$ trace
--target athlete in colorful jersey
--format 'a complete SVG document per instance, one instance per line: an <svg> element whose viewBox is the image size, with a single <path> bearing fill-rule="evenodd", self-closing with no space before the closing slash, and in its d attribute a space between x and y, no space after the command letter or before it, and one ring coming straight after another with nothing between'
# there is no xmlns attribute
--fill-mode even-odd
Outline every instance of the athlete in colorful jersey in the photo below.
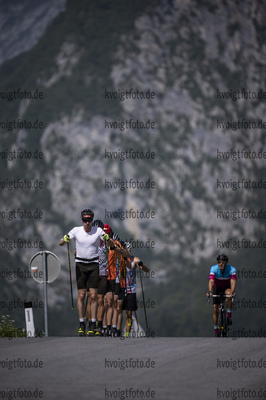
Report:
<svg viewBox="0 0 266 400"><path fill-rule="evenodd" d="M76 276L78 291L78 300L77 305L80 323L79 332L79 336L85 336L85 328L84 316L86 291L90 291L91 309L91 314L92 322L89 326L89 336L94 335L94 330L96 327L97 295L99 276L99 265L98 248L103 241L109 238L101 228L92 226L92 223L94 215L93 211L86 209L81 212L81 219L83 223L83 226L75 227L66 235L61 239L59 245L62 246L71 240L75 238L76 246L76 254L75 258L76 264Z"/></svg>
<svg viewBox="0 0 266 400"><path fill-rule="evenodd" d="M113 325L115 322L114 318L118 318L116 323L117 327L116 329L115 336L120 337L121 335L121 331L123 319L123 305L125 297L126 287L126 260L131 258L130 257L130 253L126 246L126 243L122 240L120 240L120 244L124 250L126 250L127 254L123 256L117 257L116 265L117 269L116 284L119 288L120 290L117 301L117 306L115 310L114 309L113 321Z"/></svg>
<svg viewBox="0 0 266 400"><path fill-rule="evenodd" d="M104 242L101 242L98 250L99 264L99 274L98 291L98 295L97 300L98 298L97 321L97 328L95 332L96 335L102 336L103 323L104 315L104 298L106 294L107 290L108 263L108 252ZM104 229L104 223L100 220L95 220L92 225Z"/></svg>
<svg viewBox="0 0 266 400"><path fill-rule="evenodd" d="M209 290L206 297L212 297L213 294L217 295L222 294L230 295L232 298L226 298L227 316L227 321L228 325L232 325L232 312L231 314L232 306L232 299L235 295L236 281L236 269L228 264L227 266L228 258L225 254L220 254L217 258L218 264L211 267L209 277ZM219 298L214 296L213 301L214 310L213 313L213 319L215 334L215 336L218 336L218 326Z"/></svg>
<svg viewBox="0 0 266 400"><path fill-rule="evenodd" d="M121 291L120 276L120 272L123 267L123 257L128 257L131 255L126 248L125 250L118 240L113 240L113 231L109 225L105 224L104 227L104 232L108 234L110 238L111 245L109 246L108 265L108 285L106 297L108 306L107 311L107 328L108 336L116 336L117 326L118 312L122 311L122 302L118 300Z"/></svg>
<svg viewBox="0 0 266 400"><path fill-rule="evenodd" d="M131 255L129 259L126 262L126 294L124 304L124 308L126 311L126 337L130 337L129 336L131 330L132 320L132 312L137 310L136 284L136 268L139 268L145 272L150 272L147 266L143 264L143 262L137 257ZM131 250L131 244L127 242L127 247L130 252Z"/></svg>

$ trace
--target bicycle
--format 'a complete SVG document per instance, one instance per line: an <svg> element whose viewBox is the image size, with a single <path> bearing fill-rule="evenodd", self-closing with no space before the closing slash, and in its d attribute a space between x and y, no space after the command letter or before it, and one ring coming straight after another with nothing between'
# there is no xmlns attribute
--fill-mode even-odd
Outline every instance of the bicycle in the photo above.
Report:
<svg viewBox="0 0 266 400"><path fill-rule="evenodd" d="M224 302L225 304L225 298L230 298L233 296L229 295L223 294L220 294L216 295L212 295L212 297L219 297L220 299L220 301L218 313L218 337L226 337L228 333L229 330L227 322L227 312ZM208 299L209 305L210 303L210 296ZM234 298L232 298L232 301L234 301Z"/></svg>

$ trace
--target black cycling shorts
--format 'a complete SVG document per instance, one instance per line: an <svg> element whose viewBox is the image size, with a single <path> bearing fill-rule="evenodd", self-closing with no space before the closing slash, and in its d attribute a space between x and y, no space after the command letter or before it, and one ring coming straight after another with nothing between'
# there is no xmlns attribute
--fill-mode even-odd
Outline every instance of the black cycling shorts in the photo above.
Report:
<svg viewBox="0 0 266 400"><path fill-rule="evenodd" d="M130 293L126 295L125 298L123 305L123 309L127 311L136 311L138 307L137 306L137 302L136 293Z"/></svg>
<svg viewBox="0 0 266 400"><path fill-rule="evenodd" d="M107 293L111 292L114 293L115 291L115 279L109 280L111 279L106 280L108 281L107 284Z"/></svg>
<svg viewBox="0 0 266 400"><path fill-rule="evenodd" d="M230 287L226 288L220 288L216 286L213 286L212 294L218 295L223 294L224 294L226 289L230 289ZM214 296L213 301L214 306L215 304L219 305L220 303L220 299L219 297L215 297Z"/></svg>
<svg viewBox="0 0 266 400"><path fill-rule="evenodd" d="M103 295L105 295L107 292L107 284L108 286L107 276L99 276L98 290L98 294Z"/></svg>
<svg viewBox="0 0 266 400"><path fill-rule="evenodd" d="M125 288L124 288L120 286L120 291L119 295L118 300L124 300L125 298Z"/></svg>
<svg viewBox="0 0 266 400"><path fill-rule="evenodd" d="M120 283L115 283L115 288L114 295L118 295L119 296L121 290L121 286Z"/></svg>
<svg viewBox="0 0 266 400"><path fill-rule="evenodd" d="M87 266L87 264L76 262L76 274L77 288L80 289L87 289L87 292L89 292L89 289L97 289L98 287L99 275L99 264L97 263L92 263Z"/></svg>

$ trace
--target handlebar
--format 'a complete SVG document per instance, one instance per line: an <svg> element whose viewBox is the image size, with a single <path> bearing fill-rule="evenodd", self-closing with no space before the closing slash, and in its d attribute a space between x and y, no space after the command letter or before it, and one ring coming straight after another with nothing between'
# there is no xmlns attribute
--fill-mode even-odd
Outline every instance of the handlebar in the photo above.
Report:
<svg viewBox="0 0 266 400"><path fill-rule="evenodd" d="M207 298L209 305L210 303L210 301L211 297L218 297L220 298L223 297L228 298L232 298L232 302L234 302L235 293L234 295L233 295L217 294L219 295L214 294L211 296L210 295L209 293L209 296Z"/></svg>

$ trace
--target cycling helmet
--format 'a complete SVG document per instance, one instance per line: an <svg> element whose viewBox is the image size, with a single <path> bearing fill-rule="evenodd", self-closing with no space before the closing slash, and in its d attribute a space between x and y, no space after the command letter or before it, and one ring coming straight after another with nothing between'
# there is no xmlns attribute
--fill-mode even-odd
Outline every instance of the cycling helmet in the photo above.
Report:
<svg viewBox="0 0 266 400"><path fill-rule="evenodd" d="M228 262L228 257L224 254L219 254L217 257L217 261L223 261Z"/></svg>
<svg viewBox="0 0 266 400"><path fill-rule="evenodd" d="M126 248L130 251L132 250L132 244L130 242L126 242L125 244Z"/></svg>
<svg viewBox="0 0 266 400"><path fill-rule="evenodd" d="M112 231L111 227L109 226L111 225L105 224L104 223L104 228L103 229L105 233L110 234Z"/></svg>
<svg viewBox="0 0 266 400"><path fill-rule="evenodd" d="M104 225L102 221L100 220L94 220L92 224L92 226L99 227L102 229L104 228Z"/></svg>
<svg viewBox="0 0 266 400"><path fill-rule="evenodd" d="M86 209L81 212L81 219L85 222L89 221L87 222L93 221L94 216L94 212L93 211L89 209Z"/></svg>
<svg viewBox="0 0 266 400"><path fill-rule="evenodd" d="M113 240L120 241L121 240L118 235L117 233L113 233Z"/></svg>

